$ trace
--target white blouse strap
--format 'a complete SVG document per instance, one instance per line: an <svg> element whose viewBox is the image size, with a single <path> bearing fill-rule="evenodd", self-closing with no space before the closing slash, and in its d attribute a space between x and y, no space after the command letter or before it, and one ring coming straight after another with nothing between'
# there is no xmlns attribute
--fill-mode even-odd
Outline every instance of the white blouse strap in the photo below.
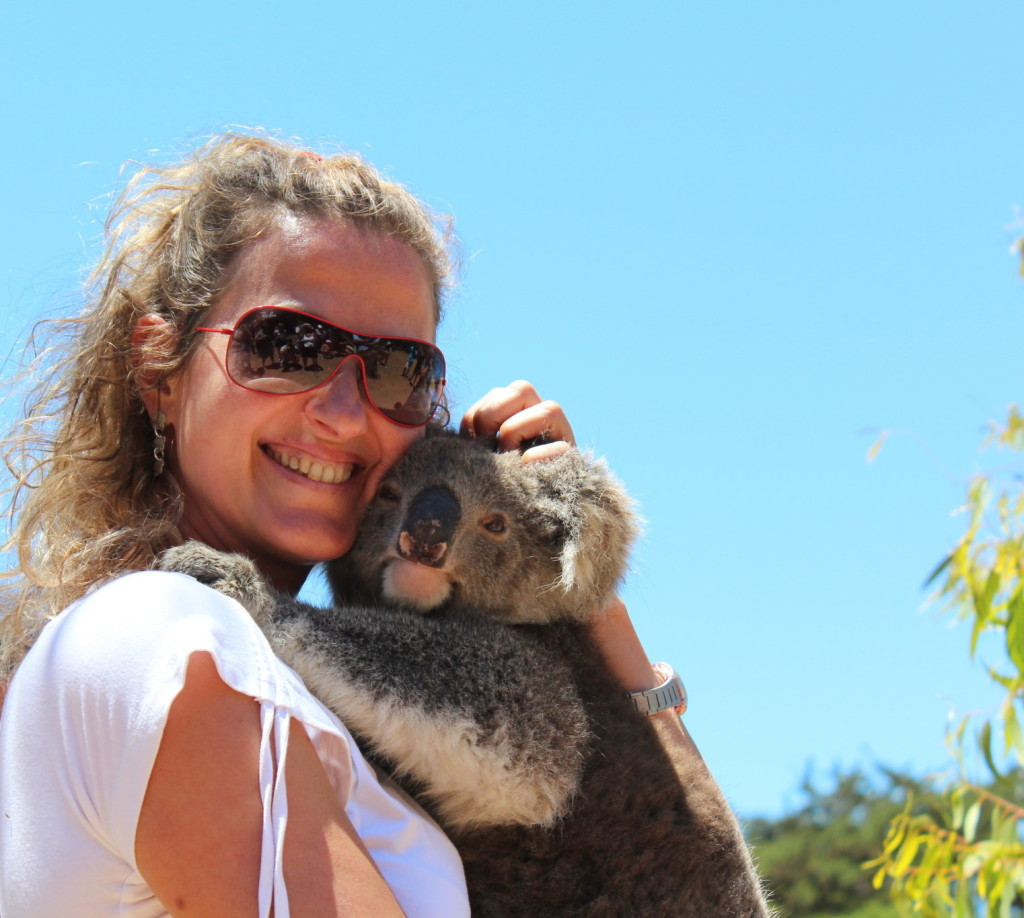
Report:
<svg viewBox="0 0 1024 918"><path fill-rule="evenodd" d="M259 771L263 816L263 824L259 889L259 918L269 918L272 909L275 918L289 918L288 898L283 873L283 847L287 821L287 798L285 765L291 716L287 709L276 707L271 701L262 701L261 706L261 738Z"/></svg>

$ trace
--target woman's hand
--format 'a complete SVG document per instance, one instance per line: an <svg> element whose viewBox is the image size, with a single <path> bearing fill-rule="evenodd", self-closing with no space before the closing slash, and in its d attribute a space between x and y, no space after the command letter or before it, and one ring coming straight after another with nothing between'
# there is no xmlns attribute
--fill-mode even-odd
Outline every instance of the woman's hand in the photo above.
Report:
<svg viewBox="0 0 1024 918"><path fill-rule="evenodd" d="M530 382L520 380L503 387L493 389L470 408L463 417L460 432L465 436L496 439L499 450L517 450L526 441L535 439L542 441L524 451L523 462L558 456L574 441L573 431L561 406L556 402L542 399Z"/></svg>

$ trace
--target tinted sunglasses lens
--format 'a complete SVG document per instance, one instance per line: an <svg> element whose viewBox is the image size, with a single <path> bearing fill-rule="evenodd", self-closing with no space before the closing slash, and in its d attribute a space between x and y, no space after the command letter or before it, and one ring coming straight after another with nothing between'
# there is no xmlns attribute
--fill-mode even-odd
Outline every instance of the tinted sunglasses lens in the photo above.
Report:
<svg viewBox="0 0 1024 918"><path fill-rule="evenodd" d="M418 426L426 423L433 415L440 401L444 385L445 365L443 356L439 349L423 342L384 338L387 350L372 348L363 352L367 388L371 399L379 411L394 422L409 426Z"/></svg>
<svg viewBox="0 0 1024 918"><path fill-rule="evenodd" d="M334 366L325 364L319 353L318 335L314 323L304 316L285 311L259 310L247 314L238 323L231 338L228 354L228 372L236 382L248 389L275 394L293 394L314 388L327 379Z"/></svg>
<svg viewBox="0 0 1024 918"><path fill-rule="evenodd" d="M228 372L237 383L251 390L275 394L292 394L310 390L326 382L345 358L355 355L360 357L364 365L367 393L376 408L395 423L418 427L428 422L439 404L444 382L445 364L440 350L424 342L387 338L376 338L358 335L303 314L286 310L260 309L243 316L232 335L228 353Z"/></svg>

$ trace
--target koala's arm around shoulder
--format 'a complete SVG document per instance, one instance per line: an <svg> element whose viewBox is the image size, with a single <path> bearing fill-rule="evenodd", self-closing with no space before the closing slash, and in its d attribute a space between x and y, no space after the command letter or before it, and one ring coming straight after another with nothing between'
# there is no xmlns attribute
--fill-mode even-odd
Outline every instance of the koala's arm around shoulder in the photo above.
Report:
<svg viewBox="0 0 1024 918"><path fill-rule="evenodd" d="M472 616L435 618L381 608L341 607L329 610L292 606L292 616L277 620L269 635L276 652L297 671L311 691L334 711L399 778L410 778L415 789L432 802L435 814L449 831L476 826L508 824L535 825L552 823L564 814L578 785L590 732L583 706L566 665L541 644L512 627Z"/></svg>
<svg viewBox="0 0 1024 918"><path fill-rule="evenodd" d="M514 629L483 618L437 618L389 609L346 606L322 610L270 590L249 558L221 553L195 541L163 552L156 565L162 570L187 574L239 602L254 616L279 657L297 671L309 689L401 779L408 779L431 803L448 830L484 825L552 823L564 814L578 785L590 729L567 667L543 647ZM535 686L548 687L541 698Z"/></svg>

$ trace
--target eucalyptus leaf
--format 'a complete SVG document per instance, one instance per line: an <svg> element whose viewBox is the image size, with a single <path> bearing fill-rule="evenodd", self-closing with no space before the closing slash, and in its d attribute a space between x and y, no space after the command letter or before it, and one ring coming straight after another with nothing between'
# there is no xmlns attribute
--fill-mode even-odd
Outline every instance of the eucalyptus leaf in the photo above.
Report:
<svg viewBox="0 0 1024 918"><path fill-rule="evenodd" d="M1024 674L1024 597L1018 591L1010 601L1008 608L1009 616L1009 621L1006 627L1006 642L1007 650L1011 660L1020 673Z"/></svg>

